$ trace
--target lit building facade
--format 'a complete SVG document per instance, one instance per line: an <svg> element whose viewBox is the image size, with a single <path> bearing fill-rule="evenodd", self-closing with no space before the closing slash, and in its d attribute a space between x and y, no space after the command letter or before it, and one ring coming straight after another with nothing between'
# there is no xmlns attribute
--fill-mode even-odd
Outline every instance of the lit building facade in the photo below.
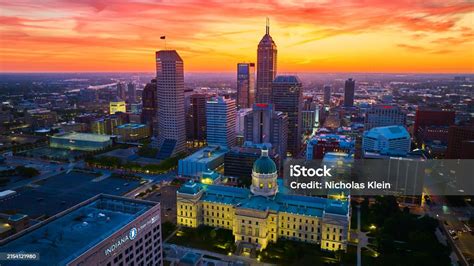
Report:
<svg viewBox="0 0 474 266"><path fill-rule="evenodd" d="M114 114L118 112L126 113L126 105L125 101L114 101L109 103L109 114Z"/></svg>
<svg viewBox="0 0 474 266"><path fill-rule="evenodd" d="M57 134L50 137L50 142L49 146L53 148L58 148L74 150L91 151L104 149L112 144L111 136L105 135L94 134L86 133L82 133L71 132L67 133Z"/></svg>
<svg viewBox="0 0 474 266"><path fill-rule="evenodd" d="M184 184L177 192L177 221L178 225L189 227L196 227L204 225L232 230L237 245L250 245L258 250L265 249L269 243L275 242L280 238L317 244L323 249L331 251L346 250L349 236L350 222L350 206L349 201L296 195L289 195L279 192L277 182L277 171L276 164L269 158L266 150L262 150L262 156L253 164L251 189L214 185L204 185L200 183L189 182Z"/></svg>
<svg viewBox="0 0 474 266"><path fill-rule="evenodd" d="M121 138L124 141L135 141L146 138L150 136L150 133L149 126L145 124L143 124L128 123L118 126L117 127L117 133Z"/></svg>
<svg viewBox="0 0 474 266"><path fill-rule="evenodd" d="M237 105L238 109L245 108L250 108L253 104L255 100L255 63L238 63L237 68Z"/></svg>
<svg viewBox="0 0 474 266"><path fill-rule="evenodd" d="M235 130L236 126L236 104L235 100L228 98L221 97L217 97L207 102L206 107L207 131L207 142L209 146L220 146L224 148L229 148L235 145L236 141L236 134Z"/></svg>
<svg viewBox="0 0 474 266"><path fill-rule="evenodd" d="M159 152L158 157L163 159L173 156L185 150L186 141L185 126L184 97L184 65L183 61L179 55L175 50L161 50L156 53L157 96L158 112L158 116L157 129L158 137L156 141L152 143L154 147L159 148Z"/></svg>

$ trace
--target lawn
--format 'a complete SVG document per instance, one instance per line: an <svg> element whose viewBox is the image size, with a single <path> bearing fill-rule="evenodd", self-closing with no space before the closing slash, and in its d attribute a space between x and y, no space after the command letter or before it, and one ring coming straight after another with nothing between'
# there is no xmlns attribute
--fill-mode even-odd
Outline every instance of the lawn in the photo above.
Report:
<svg viewBox="0 0 474 266"><path fill-rule="evenodd" d="M259 255L262 262L263 262L281 265L325 265L332 264L339 265L343 255L343 253L325 252L320 249L319 245L306 243L280 239L275 243L270 243L265 250L262 250Z"/></svg>
<svg viewBox="0 0 474 266"><path fill-rule="evenodd" d="M235 251L235 244L234 237L232 231L223 229L210 227L206 226L201 226L197 228L183 228L178 231L167 243L183 246L206 250L214 252L223 254L227 254Z"/></svg>

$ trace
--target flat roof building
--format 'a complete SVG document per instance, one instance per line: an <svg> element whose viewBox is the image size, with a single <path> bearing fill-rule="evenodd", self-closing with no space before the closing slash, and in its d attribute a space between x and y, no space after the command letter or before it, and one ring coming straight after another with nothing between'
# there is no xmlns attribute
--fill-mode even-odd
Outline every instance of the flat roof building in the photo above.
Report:
<svg viewBox="0 0 474 266"><path fill-rule="evenodd" d="M378 152L382 154L391 155L405 155L410 152L411 146L411 139L410 135L406 129L402 126L387 126L385 127L375 127L368 131L364 132L363 139L362 147L364 151Z"/></svg>
<svg viewBox="0 0 474 266"><path fill-rule="evenodd" d="M213 147L207 147L203 148L192 154L183 159L180 159L178 165L178 174L182 176L195 177L201 177L202 173L209 170L213 170L224 163L224 157L228 149L221 149L218 145Z"/></svg>
<svg viewBox="0 0 474 266"><path fill-rule="evenodd" d="M117 132L121 139L125 141L135 141L146 138L150 136L150 129L148 125L144 124L130 123L129 123L117 126Z"/></svg>
<svg viewBox="0 0 474 266"><path fill-rule="evenodd" d="M15 261L15 265L128 265L133 264L138 265L142 262L146 265L162 265L160 205L158 203L100 194L73 207L0 242L0 252L23 252L27 253L31 252L39 254L39 259L34 261Z"/></svg>
<svg viewBox="0 0 474 266"><path fill-rule="evenodd" d="M67 132L69 133L57 134L50 137L50 147L55 148L60 148L73 150L77 150L90 151L104 149L112 144L111 136L107 135L103 135L87 133Z"/></svg>

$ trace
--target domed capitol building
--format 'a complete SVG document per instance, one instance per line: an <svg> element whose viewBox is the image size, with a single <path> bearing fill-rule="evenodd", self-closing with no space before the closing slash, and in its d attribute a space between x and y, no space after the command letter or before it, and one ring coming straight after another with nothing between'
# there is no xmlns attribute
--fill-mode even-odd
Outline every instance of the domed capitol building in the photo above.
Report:
<svg viewBox="0 0 474 266"><path fill-rule="evenodd" d="M289 194L279 191L277 181L277 167L273 160L268 156L268 151L264 148L260 158L255 161L252 171L252 184L250 189L218 185L207 185L190 181L184 184L177 192L177 224L186 227L196 227L204 225L232 230L237 245L246 248L250 247L259 250L265 249L269 242L276 242L278 238L282 238L311 243L320 245L321 249L333 251L347 249L347 242L349 237L350 219L350 208L349 201Z"/></svg>

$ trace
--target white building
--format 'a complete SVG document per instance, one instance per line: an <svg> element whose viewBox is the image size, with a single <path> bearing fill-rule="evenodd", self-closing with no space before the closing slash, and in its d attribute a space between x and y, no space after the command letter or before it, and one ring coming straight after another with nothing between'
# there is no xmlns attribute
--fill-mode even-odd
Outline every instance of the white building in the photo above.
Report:
<svg viewBox="0 0 474 266"><path fill-rule="evenodd" d="M236 101L232 99L228 98L221 97L217 97L207 102L206 106L207 132L207 142L209 146L218 146L229 148L236 145L236 134L235 130L236 124Z"/></svg>
<svg viewBox="0 0 474 266"><path fill-rule="evenodd" d="M387 126L385 127L380 127L372 128L371 130L364 132L363 139L362 147L364 151L375 152L386 155L400 156L405 155L410 152L411 142L410 134L408 132L403 126Z"/></svg>

